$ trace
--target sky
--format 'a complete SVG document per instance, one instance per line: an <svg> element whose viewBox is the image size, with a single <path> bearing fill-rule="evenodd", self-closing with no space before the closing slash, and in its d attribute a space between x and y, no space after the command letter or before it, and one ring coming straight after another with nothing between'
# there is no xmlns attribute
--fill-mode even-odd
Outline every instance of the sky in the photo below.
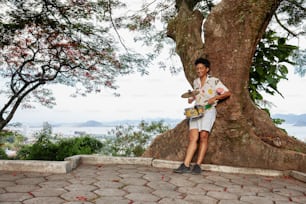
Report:
<svg viewBox="0 0 306 204"><path fill-rule="evenodd" d="M154 67L150 69L150 74L145 76L140 76L140 74L134 74L118 78L117 83L120 87L117 91L121 96L115 97L112 90L104 89L100 94L91 94L86 97L81 97L73 98L69 95L73 93L73 89L62 86L57 86L53 87L54 93L57 100L57 104L53 109L37 106L37 109L19 109L16 113L13 120L14 122L37 123L46 121L51 123L64 122L83 122L89 120L105 121L120 120L132 120L162 118L184 119L184 109L193 106L188 104L186 99L181 98L182 94L192 88L185 78L183 70L174 76L171 72ZM284 80L280 82L279 87L280 92L283 93L284 98L277 96L264 95L266 99L274 104L270 109L271 113L298 114L306 113L306 93L304 89L306 86L306 79L289 72L289 80Z"/></svg>
<svg viewBox="0 0 306 204"><path fill-rule="evenodd" d="M283 114L290 114L290 113L299 115L300 114L306 114L306 90L305 92L306 84L306 75L305 77L301 77L293 72L293 70L289 70L288 79L289 80L283 80L279 83L278 88L278 90L283 94L283 98L279 94L272 96L267 94L263 94L266 100L270 101L275 105L270 108L272 114L280 113Z"/></svg>
<svg viewBox="0 0 306 204"><path fill-rule="evenodd" d="M191 88L181 71L179 75L173 75L168 71L161 70L154 67L150 74L145 76L140 76L140 73L118 78L116 83L121 87L116 91L121 94L118 98L113 95L113 90L105 89L100 94L91 94L86 97L81 97L73 98L69 95L73 93L73 89L62 86L57 86L53 88L55 96L57 100L57 105L52 109L37 106L37 109L30 109L18 110L13 121L28 121L37 122L41 121L56 122L80 122L90 120L104 121L134 119L159 118L184 118L184 108L188 105L187 101L181 98L181 94Z"/></svg>

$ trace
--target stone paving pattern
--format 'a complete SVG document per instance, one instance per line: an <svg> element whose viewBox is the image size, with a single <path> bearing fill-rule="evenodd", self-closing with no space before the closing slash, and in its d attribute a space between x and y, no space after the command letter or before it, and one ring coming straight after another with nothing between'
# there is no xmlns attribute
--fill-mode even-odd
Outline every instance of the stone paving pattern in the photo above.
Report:
<svg viewBox="0 0 306 204"><path fill-rule="evenodd" d="M158 203L173 203L178 204L189 203L220 204L306 204L306 183L299 181L287 176L277 177L225 173L205 171L200 175L184 174L178 174L172 173L172 169L149 167L151 166L120 164L90 165L83 164L69 173L63 174L23 172L0 171L0 204L58 204L62 203L77 204L88 204L92 203L101 204L115 204Z"/></svg>

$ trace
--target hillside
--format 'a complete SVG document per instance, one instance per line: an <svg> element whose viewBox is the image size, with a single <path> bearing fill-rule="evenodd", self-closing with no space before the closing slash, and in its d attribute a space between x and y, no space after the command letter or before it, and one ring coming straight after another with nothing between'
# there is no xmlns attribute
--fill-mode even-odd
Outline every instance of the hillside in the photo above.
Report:
<svg viewBox="0 0 306 204"><path fill-rule="evenodd" d="M104 125L102 123L92 120L88 121L87 121L78 125L80 127L101 127Z"/></svg>

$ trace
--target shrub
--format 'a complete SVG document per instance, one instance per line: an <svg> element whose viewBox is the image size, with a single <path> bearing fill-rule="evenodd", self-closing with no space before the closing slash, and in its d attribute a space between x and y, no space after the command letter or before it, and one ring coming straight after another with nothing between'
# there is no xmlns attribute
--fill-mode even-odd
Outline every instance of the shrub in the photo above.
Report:
<svg viewBox="0 0 306 204"><path fill-rule="evenodd" d="M120 156L141 156L149 144L153 137L166 131L169 130L169 126L165 125L163 121L162 121L148 123L142 120L138 126L129 125L125 126L121 125L116 127L107 133L114 138L107 139L101 153L105 155Z"/></svg>
<svg viewBox="0 0 306 204"><path fill-rule="evenodd" d="M58 149L56 144L53 144L51 141L47 140L49 141L44 141L33 144L33 145L30 149L29 160L54 160L56 157L56 153Z"/></svg>
<svg viewBox="0 0 306 204"><path fill-rule="evenodd" d="M138 126L117 126L116 129L110 131L109 134L114 137L107 140L103 143L95 138L88 136L61 139L59 140L53 138L51 127L47 124L45 124L44 129L37 134L37 141L32 145L24 145L18 152L17 159L34 160L54 160L61 161L70 156L84 154L88 154L101 153L105 155L120 156L141 156L149 144L153 137L170 129L169 127L163 123L163 121L147 123L142 121Z"/></svg>
<svg viewBox="0 0 306 204"><path fill-rule="evenodd" d="M37 133L36 134L37 141L32 145L25 145L18 151L16 159L29 160L37 160L62 161L67 157L79 154L91 154L99 152L102 147L102 143L96 139L89 136L62 139L58 140L52 134L52 130L51 126L47 123L45 123L42 130Z"/></svg>
<svg viewBox="0 0 306 204"><path fill-rule="evenodd" d="M6 148L15 150L19 149L22 144L26 139L26 137L25 137L16 131L6 130L1 130L0 133L0 144L3 148L4 149Z"/></svg>
<svg viewBox="0 0 306 204"><path fill-rule="evenodd" d="M17 152L16 159L19 160L27 160L29 158L31 151L32 146L30 145L23 145L25 146L21 146L20 150Z"/></svg>
<svg viewBox="0 0 306 204"><path fill-rule="evenodd" d="M56 160L64 160L64 158L75 155L84 154L91 154L96 153L100 151L103 145L100 141L94 138L92 138L88 136L81 136L83 137L71 138L63 139L58 142L58 151L56 156Z"/></svg>
<svg viewBox="0 0 306 204"><path fill-rule="evenodd" d="M55 160L57 151L58 151L57 145L51 142L46 136L47 135L41 135L36 142L32 145L28 145L24 146L18 151L16 159L34 160Z"/></svg>
<svg viewBox="0 0 306 204"><path fill-rule="evenodd" d="M9 159L5 152L1 147L0 149L0 160L2 160Z"/></svg>

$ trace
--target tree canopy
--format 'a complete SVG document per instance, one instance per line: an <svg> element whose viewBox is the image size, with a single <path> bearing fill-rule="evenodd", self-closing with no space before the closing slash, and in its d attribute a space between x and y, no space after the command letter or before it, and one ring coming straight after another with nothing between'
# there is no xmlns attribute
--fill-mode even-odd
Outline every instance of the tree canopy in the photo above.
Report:
<svg viewBox="0 0 306 204"><path fill-rule="evenodd" d="M123 27L122 16L112 14L113 10L124 8L124 4L117 1L51 1L47 0L31 1L8 0L0 2L5 9L5 15L1 15L0 28L1 37L0 44L1 51L0 62L0 77L4 79L6 89L1 89L0 94L8 99L0 110L0 130L12 119L15 112L20 106L31 107L31 102L35 101L46 106L51 106L55 104L55 99L46 84L62 84L76 88L76 94L83 95L93 92L100 92L103 87L116 89L115 80L117 76L130 73L136 70L145 73L144 65L150 62L150 56L141 53L137 53L127 48L120 41L120 36L117 29Z"/></svg>

